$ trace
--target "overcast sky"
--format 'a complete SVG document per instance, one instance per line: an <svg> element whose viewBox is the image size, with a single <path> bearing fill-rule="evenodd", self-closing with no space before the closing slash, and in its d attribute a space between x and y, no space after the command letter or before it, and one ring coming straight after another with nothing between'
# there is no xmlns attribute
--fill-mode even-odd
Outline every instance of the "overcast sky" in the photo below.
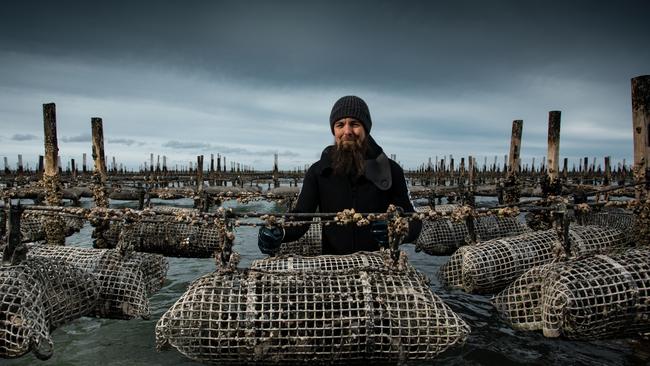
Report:
<svg viewBox="0 0 650 366"><path fill-rule="evenodd" d="M274 152L279 153L280 168L289 169L314 162L332 139L328 121L331 106L340 96L354 94L367 100L373 120L372 134L388 154L394 154L406 168L414 168L434 157L477 155L480 163L508 153L512 120L524 119L522 154L525 162L545 156L548 111L562 110L560 155L574 163L578 158L611 155L615 162L632 157L630 78L650 73L650 1L631 1L233 1L19 1L3 2L0 20L0 156L7 156L13 168L19 154L32 166L43 153L42 103L56 102L60 154L64 162L90 152L90 117L103 117L106 154L134 169L149 159L150 153L168 156L168 165L185 165L199 154L221 154L232 160L261 169L271 168Z"/></svg>

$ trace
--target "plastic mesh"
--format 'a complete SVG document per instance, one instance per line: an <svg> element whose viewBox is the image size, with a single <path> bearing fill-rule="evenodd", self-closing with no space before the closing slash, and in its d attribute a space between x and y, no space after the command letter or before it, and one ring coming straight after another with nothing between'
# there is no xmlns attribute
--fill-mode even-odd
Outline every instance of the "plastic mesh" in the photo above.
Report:
<svg viewBox="0 0 650 366"><path fill-rule="evenodd" d="M421 232L416 242L416 250L421 250L430 255L449 255L467 243L467 239L469 234L465 221L455 221L450 218L442 218L444 219L423 220ZM475 228L478 240L482 241L519 235L531 231L525 224L519 222L516 218L493 216L483 216L475 219Z"/></svg>
<svg viewBox="0 0 650 366"><path fill-rule="evenodd" d="M14 266L0 266L0 357L5 358L19 357L33 350L37 358L46 359L52 355L53 346L50 331L74 319L89 314L96 305L98 289L94 276L76 267L57 260L38 258L32 258Z"/></svg>
<svg viewBox="0 0 650 366"><path fill-rule="evenodd" d="M174 257L205 258L213 257L221 242L221 237L216 225L195 225L170 221L165 223L147 222L140 222L124 225L120 222L112 222L104 237L109 248L114 248L125 245L125 240L136 251L161 254Z"/></svg>
<svg viewBox="0 0 650 366"><path fill-rule="evenodd" d="M527 270L535 266L551 262L556 257L556 253L561 247L556 233L553 229L520 235L515 237L491 240L475 246L469 246L465 251L453 254L449 260L461 265L442 266L439 276L442 283L449 286L460 281L462 283L459 287L468 292L483 293L493 293L504 288ZM572 226L569 233L572 255L577 256L602 252L624 246L627 242L623 233L619 230L593 226Z"/></svg>
<svg viewBox="0 0 650 366"><path fill-rule="evenodd" d="M48 258L57 259L78 267L94 275L98 281L99 291L99 299L93 313L98 316L111 318L128 319L138 317L149 318L149 306L148 297L160 289L165 278L168 267L167 259L159 255L144 253L133 253L124 257L116 250L65 247L40 245L31 247L28 253L28 257L35 258Z"/></svg>
<svg viewBox="0 0 650 366"><path fill-rule="evenodd" d="M537 330L542 329L545 335L549 337L563 336L578 339L598 339L632 335L650 332L650 250L632 250L611 256L601 255L563 262L554 263L532 269L492 300L500 313L517 329Z"/></svg>
<svg viewBox="0 0 650 366"><path fill-rule="evenodd" d="M280 269L269 271L255 269L209 274L195 281L184 295L162 317L155 328L158 348L171 345L190 358L198 361L223 364L244 363L304 363L308 362L346 364L351 362L388 361L396 362L417 359L430 359L453 345L463 342L469 333L469 326L441 301L421 279L407 273L367 267L323 271L315 270L300 271L284 269L286 263L273 267L270 261L277 260L286 262L286 258L264 260L265 265ZM357 256L368 256L360 252Z"/></svg>
<svg viewBox="0 0 650 366"><path fill-rule="evenodd" d="M282 243L276 255L287 255L291 254L307 256L316 256L322 254L322 225L319 218L313 218L314 223L311 224L309 230L299 239L295 241L284 243Z"/></svg>

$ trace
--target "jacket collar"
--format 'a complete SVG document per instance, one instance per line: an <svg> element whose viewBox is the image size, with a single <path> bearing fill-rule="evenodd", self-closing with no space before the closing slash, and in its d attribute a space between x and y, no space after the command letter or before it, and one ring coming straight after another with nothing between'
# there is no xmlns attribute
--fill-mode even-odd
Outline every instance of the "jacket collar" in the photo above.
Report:
<svg viewBox="0 0 650 366"><path fill-rule="evenodd" d="M383 150L369 134L368 136L368 149L366 153L364 176L374 184L381 190L389 190L392 186L392 178L390 166L390 161L383 151ZM320 173L322 175L328 174L331 170L332 163L330 151L335 147L332 144L323 150L320 161L322 167Z"/></svg>

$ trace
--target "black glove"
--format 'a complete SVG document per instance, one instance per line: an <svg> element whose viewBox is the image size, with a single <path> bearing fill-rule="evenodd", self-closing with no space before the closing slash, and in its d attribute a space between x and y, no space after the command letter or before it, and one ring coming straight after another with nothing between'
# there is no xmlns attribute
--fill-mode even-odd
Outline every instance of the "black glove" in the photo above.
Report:
<svg viewBox="0 0 650 366"><path fill-rule="evenodd" d="M371 232L373 237L380 247L388 247L389 242L388 235L388 228L387 223L384 219L379 221L373 221L371 224Z"/></svg>
<svg viewBox="0 0 650 366"><path fill-rule="evenodd" d="M277 251L281 244L284 236L284 232L282 228L275 226L270 227L262 226L259 231L258 242L258 246L262 253L272 255Z"/></svg>

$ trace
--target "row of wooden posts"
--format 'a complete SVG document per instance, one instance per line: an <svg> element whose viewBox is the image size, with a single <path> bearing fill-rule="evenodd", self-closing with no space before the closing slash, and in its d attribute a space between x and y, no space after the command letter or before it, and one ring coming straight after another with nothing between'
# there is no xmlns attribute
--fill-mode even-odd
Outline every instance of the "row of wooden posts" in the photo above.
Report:
<svg viewBox="0 0 650 366"><path fill-rule="evenodd" d="M568 159L564 159L563 170L559 166L561 111L550 111L548 118L548 148L546 158L539 172L522 170L520 155L523 120L513 120L508 162L504 166L503 172L494 164L490 171L483 167L483 173L479 170L474 157L469 156L466 171L463 157L457 170L454 166L453 158L447 163L444 158L431 169L409 171L405 172L414 184L417 180L443 186L459 184L473 187L478 176L488 177L478 181L495 183L505 175L507 177L543 174L548 181L554 182L562 178L566 179L571 175L575 183L577 178L581 178L580 184L595 178L595 162L589 169L587 157L579 171L568 172ZM631 171L624 166L615 171L618 182L622 182L634 172L634 181L643 182L649 177L650 143L650 104L649 100L650 76L645 75L632 79L632 103L634 159ZM45 143L44 165L43 172L44 176L61 176L56 128L56 111L54 103L43 104ZM95 168L93 172L99 185L105 185L109 177L105 160L102 118L91 118L92 136L92 155ZM271 178L277 187L280 178L285 177L295 181L303 172L281 172L278 168L276 153L273 172L257 172L244 169L232 172L240 178L256 179ZM200 191L204 181L204 156L197 156L196 169L186 174L175 172L174 179L182 180L185 178L194 180ZM214 178L215 173L222 175L224 180L231 180L228 172L220 172L221 156L218 156L216 172L214 168L214 155L212 155L208 177ZM609 157L605 157L605 170L600 183L610 184L612 171ZM137 174L117 173L113 172L112 176L118 176L124 179L137 179ZM649 187L637 187L637 197L643 189ZM150 174L153 167L153 154L151 154ZM141 179L151 179L151 175L144 174Z"/></svg>

